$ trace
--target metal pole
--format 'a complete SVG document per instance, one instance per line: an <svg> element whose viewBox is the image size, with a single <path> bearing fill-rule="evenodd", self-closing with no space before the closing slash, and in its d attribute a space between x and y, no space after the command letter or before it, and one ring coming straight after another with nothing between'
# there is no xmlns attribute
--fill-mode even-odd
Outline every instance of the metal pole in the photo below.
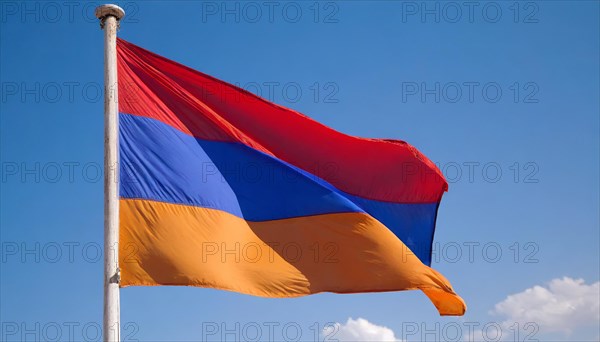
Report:
<svg viewBox="0 0 600 342"><path fill-rule="evenodd" d="M104 30L104 80L105 84L104 119L104 292L103 325L103 340L107 342L120 341L120 309L119 286L118 247L119 229L119 204L118 183L119 179L118 170L118 103L116 34L119 20L125 15L123 9L116 5L106 4L96 8L95 14Z"/></svg>

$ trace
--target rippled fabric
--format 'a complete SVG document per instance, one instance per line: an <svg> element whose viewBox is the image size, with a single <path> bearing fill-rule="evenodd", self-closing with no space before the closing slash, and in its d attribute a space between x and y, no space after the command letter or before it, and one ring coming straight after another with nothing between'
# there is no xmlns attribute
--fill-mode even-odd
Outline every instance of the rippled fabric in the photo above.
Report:
<svg viewBox="0 0 600 342"><path fill-rule="evenodd" d="M186 285L210 287L269 297L290 297L322 292L345 293L420 289L429 297L442 315L462 315L466 307L445 278L429 267L437 210L447 183L435 165L409 144L395 140L367 139L349 136L322 125L299 113L264 100L236 87L118 39L120 180L120 249L121 285Z"/></svg>

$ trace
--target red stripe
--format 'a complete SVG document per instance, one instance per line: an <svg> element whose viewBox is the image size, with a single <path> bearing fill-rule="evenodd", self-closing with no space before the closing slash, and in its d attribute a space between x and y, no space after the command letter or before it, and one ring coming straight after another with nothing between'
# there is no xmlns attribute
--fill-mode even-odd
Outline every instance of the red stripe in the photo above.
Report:
<svg viewBox="0 0 600 342"><path fill-rule="evenodd" d="M209 140L239 142L261 151L268 153L324 179L343 191L370 199L400 203L427 203L439 201L447 186L444 177L434 164L412 146L402 141L359 138L343 134L325 126L297 112L262 99L244 90L169 60L123 40L118 39L119 112L149 117L159 120L197 138Z"/></svg>

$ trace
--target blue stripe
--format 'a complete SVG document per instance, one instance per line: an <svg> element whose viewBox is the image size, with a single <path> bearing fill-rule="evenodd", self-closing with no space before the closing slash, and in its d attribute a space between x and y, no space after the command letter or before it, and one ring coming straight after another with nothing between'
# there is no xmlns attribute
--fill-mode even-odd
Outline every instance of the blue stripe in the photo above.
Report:
<svg viewBox="0 0 600 342"><path fill-rule="evenodd" d="M400 238L423 263L429 266L431 265L431 257L438 205L438 203L408 204L403 204L384 202L361 198L356 196L348 195L351 200L369 214L378 220L391 230L398 238Z"/></svg>
<svg viewBox="0 0 600 342"><path fill-rule="evenodd" d="M125 198L135 198L198 206L222 210L250 221L261 221L322 214L350 212L367 212L389 228L426 264L430 264L431 247L437 203L419 204L397 204L366 199L341 192L329 183L288 163L239 143L209 141L195 138L155 119L120 113L120 197Z"/></svg>

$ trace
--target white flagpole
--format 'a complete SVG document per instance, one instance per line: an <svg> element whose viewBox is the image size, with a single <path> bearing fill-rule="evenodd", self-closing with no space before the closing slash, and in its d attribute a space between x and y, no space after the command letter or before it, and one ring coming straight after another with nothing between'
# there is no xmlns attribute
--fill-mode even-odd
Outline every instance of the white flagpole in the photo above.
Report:
<svg viewBox="0 0 600 342"><path fill-rule="evenodd" d="M104 80L105 84L104 119L104 292L103 325L103 341L107 342L120 341L120 312L118 250L119 224L119 200L118 189L119 183L118 150L118 98L117 73L116 33L119 25L118 21L125 15L124 10L118 6L110 4L106 4L96 8L95 15L100 21L101 27L104 31Z"/></svg>

